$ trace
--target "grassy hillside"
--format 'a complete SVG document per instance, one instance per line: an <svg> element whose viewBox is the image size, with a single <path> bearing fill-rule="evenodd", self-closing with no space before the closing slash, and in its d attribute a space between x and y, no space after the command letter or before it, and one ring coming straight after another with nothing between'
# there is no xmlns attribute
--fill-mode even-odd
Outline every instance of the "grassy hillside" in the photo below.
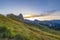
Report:
<svg viewBox="0 0 60 40"><path fill-rule="evenodd" d="M27 24L23 22L19 22L6 17L2 15L0 15L0 40L60 40L60 33L59 35L58 31L47 29L49 28L45 28L41 25L39 28L36 26Z"/></svg>

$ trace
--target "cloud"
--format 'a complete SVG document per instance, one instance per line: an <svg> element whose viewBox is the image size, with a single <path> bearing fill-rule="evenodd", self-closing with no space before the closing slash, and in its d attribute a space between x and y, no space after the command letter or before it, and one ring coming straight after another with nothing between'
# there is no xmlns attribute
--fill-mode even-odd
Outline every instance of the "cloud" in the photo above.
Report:
<svg viewBox="0 0 60 40"><path fill-rule="evenodd" d="M54 11L52 11L47 13L39 15L34 15L26 17L27 19L31 18L29 19L34 19L45 20L60 20L60 12Z"/></svg>
<svg viewBox="0 0 60 40"><path fill-rule="evenodd" d="M47 13L45 13L38 15L33 14L35 15L33 15L24 17L25 18L29 18L40 17L47 16L53 14L55 14L56 10L51 10L53 11L47 11Z"/></svg>

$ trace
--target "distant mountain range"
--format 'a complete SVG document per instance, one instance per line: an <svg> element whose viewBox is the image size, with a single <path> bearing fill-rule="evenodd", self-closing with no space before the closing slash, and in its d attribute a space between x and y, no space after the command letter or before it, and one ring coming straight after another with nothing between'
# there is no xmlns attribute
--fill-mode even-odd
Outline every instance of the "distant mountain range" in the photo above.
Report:
<svg viewBox="0 0 60 40"><path fill-rule="evenodd" d="M35 20L33 21L25 19L25 22L30 24L39 25L37 26L43 25L48 27L49 28L57 30L60 30L60 20L51 20L47 21L49 20L45 21Z"/></svg>

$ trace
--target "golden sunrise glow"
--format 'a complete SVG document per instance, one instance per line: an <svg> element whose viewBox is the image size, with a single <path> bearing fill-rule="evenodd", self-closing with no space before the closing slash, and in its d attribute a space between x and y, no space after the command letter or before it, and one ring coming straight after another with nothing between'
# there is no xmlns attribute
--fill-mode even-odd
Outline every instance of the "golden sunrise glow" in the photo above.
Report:
<svg viewBox="0 0 60 40"><path fill-rule="evenodd" d="M28 18L35 17L35 15L33 14L26 14L28 15L24 15L23 14L24 18Z"/></svg>
<svg viewBox="0 0 60 40"><path fill-rule="evenodd" d="M46 17L36 17L32 18L34 17L30 18L24 18L26 19L33 20L37 19L43 21L44 20L48 20L59 19L59 16L55 17L57 16L51 16L53 17L49 16L44 16Z"/></svg>
<svg viewBox="0 0 60 40"><path fill-rule="evenodd" d="M25 18L26 19L33 20L37 19L42 21L45 20L49 20L60 19L60 16L40 16L42 17L37 17Z"/></svg>
<svg viewBox="0 0 60 40"><path fill-rule="evenodd" d="M22 15L25 17L29 17L33 15L31 15Z"/></svg>
<svg viewBox="0 0 60 40"><path fill-rule="evenodd" d="M42 15L44 16L40 15L32 14L24 15L25 20L26 19L33 20L37 19L40 20L53 20L57 19L60 20L60 12L56 12L50 15ZM58 14L57 15L57 13L58 13Z"/></svg>

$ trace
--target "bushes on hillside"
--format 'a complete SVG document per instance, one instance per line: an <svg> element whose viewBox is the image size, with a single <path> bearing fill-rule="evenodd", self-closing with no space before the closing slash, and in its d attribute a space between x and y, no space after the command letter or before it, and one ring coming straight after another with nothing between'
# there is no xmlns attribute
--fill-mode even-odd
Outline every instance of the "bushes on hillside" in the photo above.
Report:
<svg viewBox="0 0 60 40"><path fill-rule="evenodd" d="M0 27L0 34L1 36L0 37L3 38L8 38L9 36L9 38L13 37L12 34L13 33L9 30L8 29L7 27Z"/></svg>
<svg viewBox="0 0 60 40"><path fill-rule="evenodd" d="M9 29L6 27L5 26L3 27L0 26L0 38L1 40L4 39L5 40L7 37L7 40L9 39L18 40L28 40L28 39L22 36L21 35L14 32L12 31L14 30ZM14 34L15 34L15 35L14 36Z"/></svg>

